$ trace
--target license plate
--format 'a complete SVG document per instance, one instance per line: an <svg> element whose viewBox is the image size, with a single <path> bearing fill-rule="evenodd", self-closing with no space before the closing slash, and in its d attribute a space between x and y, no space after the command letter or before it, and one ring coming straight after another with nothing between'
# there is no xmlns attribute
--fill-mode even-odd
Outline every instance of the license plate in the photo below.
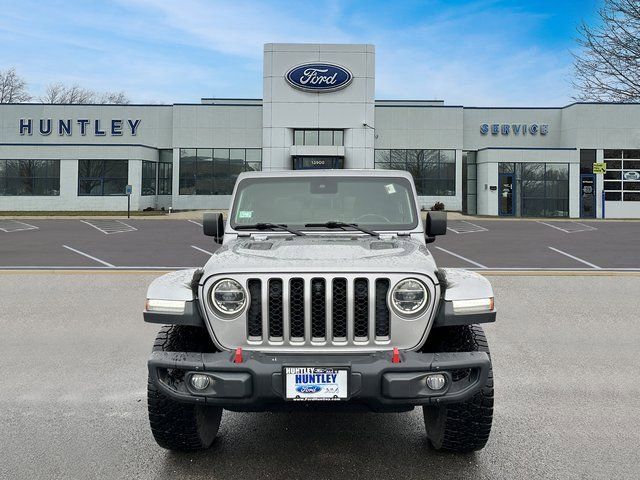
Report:
<svg viewBox="0 0 640 480"><path fill-rule="evenodd" d="M285 394L287 400L302 401L333 401L346 400L348 397L348 377L349 373L348 369L332 368L298 367L285 367L284 371L285 375Z"/></svg>

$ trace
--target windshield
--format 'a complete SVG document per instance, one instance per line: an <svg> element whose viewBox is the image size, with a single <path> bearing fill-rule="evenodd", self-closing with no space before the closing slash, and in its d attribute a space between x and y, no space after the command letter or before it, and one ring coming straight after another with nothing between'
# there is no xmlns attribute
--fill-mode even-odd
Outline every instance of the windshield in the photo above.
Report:
<svg viewBox="0 0 640 480"><path fill-rule="evenodd" d="M340 222L355 223L363 227L379 230L409 230L417 227L417 215L412 187L408 179L400 177L357 177L339 176L321 177L317 176L309 177L302 176L281 178L250 178L242 180L238 185L230 218L232 227L262 223L284 224L297 228L302 228L311 223Z"/></svg>

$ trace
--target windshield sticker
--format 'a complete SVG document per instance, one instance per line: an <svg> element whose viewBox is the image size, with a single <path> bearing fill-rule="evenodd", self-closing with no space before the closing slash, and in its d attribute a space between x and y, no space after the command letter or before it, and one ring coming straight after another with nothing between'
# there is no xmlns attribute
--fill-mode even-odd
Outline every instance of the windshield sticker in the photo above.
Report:
<svg viewBox="0 0 640 480"><path fill-rule="evenodd" d="M253 211L239 211L238 214L238 219L248 219L252 218L253 214Z"/></svg>
<svg viewBox="0 0 640 480"><path fill-rule="evenodd" d="M396 192L395 188L393 184L388 184L384 186L387 192L387 194L392 194L396 193Z"/></svg>

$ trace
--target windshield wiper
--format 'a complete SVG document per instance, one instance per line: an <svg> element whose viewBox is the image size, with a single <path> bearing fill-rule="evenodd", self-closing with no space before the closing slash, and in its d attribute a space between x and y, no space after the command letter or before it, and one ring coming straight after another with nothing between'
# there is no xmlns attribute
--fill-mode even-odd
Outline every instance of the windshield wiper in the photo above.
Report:
<svg viewBox="0 0 640 480"><path fill-rule="evenodd" d="M345 227L349 227L360 231L367 234L377 237L379 237L379 234L375 232L360 226L356 223L349 223L337 221L330 221L322 223L311 223L305 224L305 227L323 227L331 229L338 228L345 230Z"/></svg>
<svg viewBox="0 0 640 480"><path fill-rule="evenodd" d="M254 223L256 224L238 225L233 229L238 230L276 230L278 229L283 230L298 236L304 236L305 234L299 231L289 227L285 224L263 223Z"/></svg>

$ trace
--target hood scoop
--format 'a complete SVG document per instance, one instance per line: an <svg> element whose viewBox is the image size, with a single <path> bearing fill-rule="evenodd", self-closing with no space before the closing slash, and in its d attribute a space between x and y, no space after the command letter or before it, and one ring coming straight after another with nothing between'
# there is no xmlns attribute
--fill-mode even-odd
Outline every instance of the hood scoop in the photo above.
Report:
<svg viewBox="0 0 640 480"><path fill-rule="evenodd" d="M249 242L243 245L243 248L251 250L257 250L264 251L269 250L273 247L273 243L271 242L267 242L262 241L258 242Z"/></svg>
<svg viewBox="0 0 640 480"><path fill-rule="evenodd" d="M370 247L371 250L389 250L393 249L398 248L398 246L395 242L387 241L378 241L374 242L371 242Z"/></svg>

